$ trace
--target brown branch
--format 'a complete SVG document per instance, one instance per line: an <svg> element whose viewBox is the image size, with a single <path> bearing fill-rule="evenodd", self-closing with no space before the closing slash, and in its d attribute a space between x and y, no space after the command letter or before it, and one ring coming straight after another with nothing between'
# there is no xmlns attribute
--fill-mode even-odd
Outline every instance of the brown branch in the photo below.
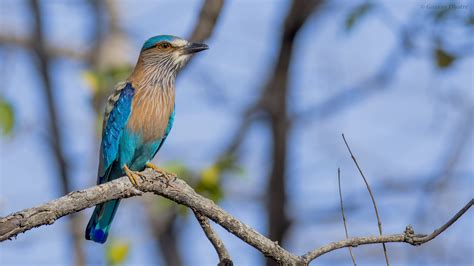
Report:
<svg viewBox="0 0 474 266"><path fill-rule="evenodd" d="M363 179L372 201L378 225L379 233L381 237L383 234L382 229L382 225L378 210L374 196L370 186L358 163L349 146L344 135L342 133L342 137L347 148L351 156L351 157L355 164L360 174ZM385 243L382 243L385 259L387 266L389 266L390 265L387 253L387 249Z"/></svg>
<svg viewBox="0 0 474 266"><path fill-rule="evenodd" d="M194 214L199 223L203 230L207 238L208 238L215 249L218 255L220 261L218 265L221 266L229 266L233 265L233 263L227 250L224 245L224 244L217 234L215 233L210 224L207 218L199 213L199 212L194 211Z"/></svg>
<svg viewBox="0 0 474 266"><path fill-rule="evenodd" d="M213 32L218 19L221 13L222 8L224 4L224 0L206 0L203 5L200 12L198 21L194 29L190 39L194 41L203 41L207 39L211 36Z"/></svg>
<svg viewBox="0 0 474 266"><path fill-rule="evenodd" d="M340 172L340 168L338 168L338 183L340 202L341 212L344 226L345 232L345 236L347 240L349 237L347 226L346 219L344 211L343 199L342 194L341 183ZM355 258L352 251L352 247L351 245L348 249L354 266L356 266L356 263Z"/></svg>
<svg viewBox="0 0 474 266"><path fill-rule="evenodd" d="M356 237L329 244L309 252L303 256L297 256L284 249L276 243L265 237L250 227L229 214L210 200L199 195L185 182L171 174L162 172L158 173L148 169L142 172L144 178L136 188L132 186L127 177L122 178L83 190L70 193L62 197L41 205L14 213L0 219L0 242L14 237L19 234L39 226L51 224L62 217L113 199L124 198L139 196L146 192L151 192L169 199L175 202L186 206L212 220L245 242L254 247L264 255L284 265L306 265L317 257L334 250L345 247L390 242L403 242L415 245L420 245L433 239L452 225L473 205L473 199L451 219L445 224L429 235L416 235L410 225L403 234L382 236Z"/></svg>
<svg viewBox="0 0 474 266"><path fill-rule="evenodd" d="M48 130L51 135L49 144L57 167L59 181L61 186L61 194L65 194L72 190L70 183L69 168L62 144L63 140L60 128L60 124L54 96L53 83L50 74L51 59L48 54L46 49L43 28L43 18L40 4L38 0L30 0L29 4L33 14L34 24L34 32L33 37L35 41L33 46L33 50L37 58L37 67L42 83L42 88L46 103L49 121L45 122L48 124ZM85 265L85 256L82 245L83 234L81 228L82 221L79 214L71 215L68 225L70 234L73 245L75 256L75 265Z"/></svg>
<svg viewBox="0 0 474 266"><path fill-rule="evenodd" d="M313 0L307 1L293 0L281 28L282 32L279 42L279 48L274 66L263 88L259 102L262 106L262 110L267 116L267 122L271 131L271 146L268 157L271 158L270 170L268 175L266 192L267 198L267 217L269 238L282 244L291 225L291 220L287 213L285 206L287 206L287 162L289 135L291 128L291 124L289 118L288 97L290 89L288 85L290 67L294 53L294 47L296 38L298 34L315 10L322 5L323 0ZM275 265L274 261L268 260L266 265Z"/></svg>
<svg viewBox="0 0 474 266"><path fill-rule="evenodd" d="M70 47L62 47L49 45L45 45L45 49L46 53L49 57L61 57L68 58L76 60L88 60L89 56L88 52L85 52L69 48ZM12 34L0 33L0 44L5 45L10 45L24 48L30 50L34 49L35 44L35 40L32 38L19 36Z"/></svg>
<svg viewBox="0 0 474 266"><path fill-rule="evenodd" d="M205 0L201 9L199 17L197 22L191 35L190 40L202 42L203 41L210 38L213 32L214 32L215 26L220 15L224 2L223 0ZM191 58L187 65L188 65L195 59Z"/></svg>

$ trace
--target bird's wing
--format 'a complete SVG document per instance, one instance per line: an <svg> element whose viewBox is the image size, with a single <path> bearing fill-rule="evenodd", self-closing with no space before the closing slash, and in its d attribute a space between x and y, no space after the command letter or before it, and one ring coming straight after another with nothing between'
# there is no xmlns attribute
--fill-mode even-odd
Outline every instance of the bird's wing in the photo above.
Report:
<svg viewBox="0 0 474 266"><path fill-rule="evenodd" d="M111 170L113 162L117 159L120 139L131 113L132 100L135 92L135 90L130 83L122 83L117 85L113 94L109 97L105 111L103 127L102 140L100 150L100 158L97 184L100 184L107 181L107 173Z"/></svg>

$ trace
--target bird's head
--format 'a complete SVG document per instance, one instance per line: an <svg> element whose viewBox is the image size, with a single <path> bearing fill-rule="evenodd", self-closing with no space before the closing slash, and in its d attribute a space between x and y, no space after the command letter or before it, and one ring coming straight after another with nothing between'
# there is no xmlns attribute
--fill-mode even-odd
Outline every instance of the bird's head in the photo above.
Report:
<svg viewBox="0 0 474 266"><path fill-rule="evenodd" d="M141 56L145 64L169 70L174 70L176 71L182 68L192 55L198 52L205 50L209 48L206 44L191 42L175 36L169 35L158 35L147 40L144 44L141 51Z"/></svg>

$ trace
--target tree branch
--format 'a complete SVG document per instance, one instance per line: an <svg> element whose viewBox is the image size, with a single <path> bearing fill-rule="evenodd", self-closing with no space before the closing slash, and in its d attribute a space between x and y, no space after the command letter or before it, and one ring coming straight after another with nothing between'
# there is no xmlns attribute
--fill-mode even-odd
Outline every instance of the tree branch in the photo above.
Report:
<svg viewBox="0 0 474 266"><path fill-rule="evenodd" d="M39 226L54 223L58 218L113 199L124 198L141 195L145 192L151 192L169 199L177 203L184 205L216 222L230 232L257 249L266 256L285 264L294 264L299 261L299 257L290 253L252 228L233 217L210 200L199 195L188 185L183 181L168 173L161 173L157 174L149 169L142 172L144 179L136 188L131 185L127 178L123 177L105 184L79 191L73 192L54 201L29 209L21 211L0 219L0 241L11 238L18 234Z"/></svg>
<svg viewBox="0 0 474 266"><path fill-rule="evenodd" d="M402 242L417 246L421 245L433 239L443 232L458 220L461 216L465 214L474 203L474 199L472 199L446 223L434 231L429 235L419 234L415 234L413 227L410 225L407 226L404 233L382 236L356 237L331 243L309 252L302 256L303 262L307 263L322 255L340 248L350 247L356 247L360 245L374 244L394 242Z"/></svg>
<svg viewBox="0 0 474 266"><path fill-rule="evenodd" d="M264 255L284 265L305 265L320 256L333 250L346 247L378 243L395 242L403 242L415 245L420 245L433 239L443 232L465 213L474 204L473 199L451 219L441 227L429 235L416 235L410 226L401 234L352 238L332 243L309 252L303 256L294 255L250 227L229 214L210 200L198 194L182 180L171 174L162 172L157 173L147 168L143 173L144 178L136 188L132 186L127 177L123 177L110 182L83 190L70 193L62 197L41 205L14 213L0 219L0 241L12 238L19 234L39 226L51 224L62 217L113 199L124 198L139 196L146 192L151 192L169 199L175 202L186 206L217 223L231 233L258 250Z"/></svg>
<svg viewBox="0 0 474 266"><path fill-rule="evenodd" d="M214 247L217 253L219 258L219 262L218 266L229 266L233 265L233 263L227 250L224 245L224 244L217 234L214 232L207 218L199 213L198 212L194 212L196 218L200 224L206 236Z"/></svg>

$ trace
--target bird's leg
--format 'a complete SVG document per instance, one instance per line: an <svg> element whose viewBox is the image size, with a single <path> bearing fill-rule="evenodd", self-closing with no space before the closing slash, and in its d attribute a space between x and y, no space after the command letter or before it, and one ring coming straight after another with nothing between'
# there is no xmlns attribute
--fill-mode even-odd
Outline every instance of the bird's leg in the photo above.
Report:
<svg viewBox="0 0 474 266"><path fill-rule="evenodd" d="M123 168L124 171L127 176L132 184L136 187L137 185L138 187L138 178L141 178L142 180L142 176L140 174L136 173L133 171L129 169L127 165L126 164Z"/></svg>
<svg viewBox="0 0 474 266"><path fill-rule="evenodd" d="M176 175L165 170L157 166L150 162L148 162L147 164L146 162L146 167L153 169L154 171L164 173L164 176L167 180L169 184L170 181L174 181L176 179ZM172 176L172 178L169 177Z"/></svg>

